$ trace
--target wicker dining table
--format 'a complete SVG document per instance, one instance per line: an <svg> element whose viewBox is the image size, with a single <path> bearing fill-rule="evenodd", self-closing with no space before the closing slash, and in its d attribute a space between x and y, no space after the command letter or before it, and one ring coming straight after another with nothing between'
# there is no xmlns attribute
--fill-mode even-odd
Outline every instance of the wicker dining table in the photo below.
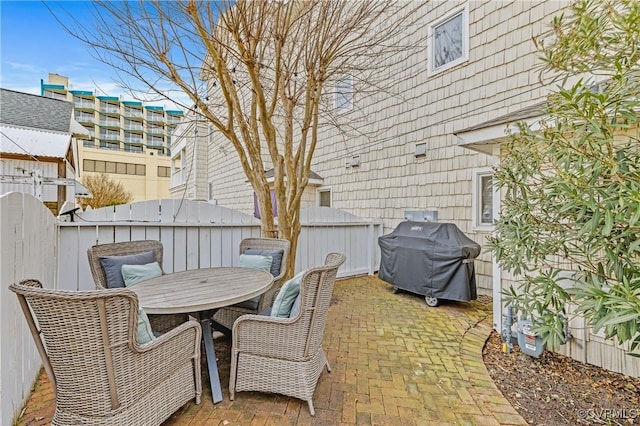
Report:
<svg viewBox="0 0 640 426"><path fill-rule="evenodd" d="M269 289L273 282L273 278L270 273L254 269L237 267L217 267L191 270L167 274L137 283L129 288L135 292L138 298L139 304L147 314L167 314L186 313L193 314L199 318L201 324L212 393L212 398L214 403L222 401L222 391L218 372L211 326L211 318L217 309L250 299L263 293Z"/></svg>

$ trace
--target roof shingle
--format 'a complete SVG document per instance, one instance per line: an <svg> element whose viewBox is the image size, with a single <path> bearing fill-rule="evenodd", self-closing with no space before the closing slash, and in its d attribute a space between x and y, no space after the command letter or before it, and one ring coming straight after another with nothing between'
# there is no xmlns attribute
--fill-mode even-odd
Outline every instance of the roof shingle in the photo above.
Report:
<svg viewBox="0 0 640 426"><path fill-rule="evenodd" d="M5 89L0 89L0 124L18 126L28 128L71 133L70 129L73 106L71 102Z"/></svg>

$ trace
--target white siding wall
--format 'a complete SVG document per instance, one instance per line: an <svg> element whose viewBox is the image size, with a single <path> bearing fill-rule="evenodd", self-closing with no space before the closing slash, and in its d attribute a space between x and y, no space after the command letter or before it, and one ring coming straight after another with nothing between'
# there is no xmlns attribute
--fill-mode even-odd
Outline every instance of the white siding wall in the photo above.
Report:
<svg viewBox="0 0 640 426"><path fill-rule="evenodd" d="M0 175L23 176L29 177L32 171L38 169L42 171L42 177L58 177L58 164L49 162L39 162L27 160L20 160L3 158L0 162ZM0 183L0 194L11 192L21 192L26 194L33 195L33 185L29 184L22 184ZM53 185L43 185L42 189L43 201L49 202L53 202L57 201L57 186ZM74 175L73 170L68 177L73 179ZM73 193L69 199L73 200L74 196Z"/></svg>
<svg viewBox="0 0 640 426"><path fill-rule="evenodd" d="M207 200L208 194L207 178L208 168L207 154L208 134L209 130L206 122L202 119L198 120L197 126L198 130L196 135L194 131L196 127L195 122L188 118L187 121L179 125L174 134L174 138L175 142L171 148L174 155L184 147L186 151L186 158L183 159L184 166L181 171L180 178L180 185L170 187L171 197L175 199Z"/></svg>
<svg viewBox="0 0 640 426"><path fill-rule="evenodd" d="M212 196L218 203L227 207L248 213L252 213L254 208L253 199L253 190L251 186L247 181L236 152L231 144L218 133L214 132L212 136L212 142L209 146L208 155L208 159L209 169L208 178L212 185Z"/></svg>
<svg viewBox="0 0 640 426"><path fill-rule="evenodd" d="M311 168L324 178L324 184L332 188L333 206L364 218L382 218L387 233L401 221L405 210L438 210L438 221L455 223L479 244L484 244L487 233L471 229L472 169L492 166L496 159L457 146L454 132L530 105L542 99L548 90L539 83L535 66L539 63L530 37L545 32L554 17L568 3L557 1L488 1L431 1L421 6L414 24L406 27L405 35L412 46L391 60L387 74L389 91L365 98L359 97L357 88L352 111L339 118L346 123L357 123L362 136L346 136L337 131L325 128ZM427 64L427 37L429 24L466 3L469 13L469 57L467 61L441 73L429 74ZM215 197L220 204L249 213L253 208L251 188L245 185L245 179L232 147L221 138L213 136L209 152L209 179L214 182ZM484 249L476 264L480 294L491 294L491 256ZM414 158L415 143L427 143L426 157ZM355 154L360 157L360 167L347 169L345 165ZM407 2L406 11L415 6L416 2Z"/></svg>

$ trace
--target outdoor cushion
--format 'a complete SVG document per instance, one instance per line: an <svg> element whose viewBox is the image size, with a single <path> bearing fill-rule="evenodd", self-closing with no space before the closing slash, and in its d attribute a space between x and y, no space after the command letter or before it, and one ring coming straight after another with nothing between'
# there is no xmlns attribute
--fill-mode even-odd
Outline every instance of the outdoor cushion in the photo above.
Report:
<svg viewBox="0 0 640 426"><path fill-rule="evenodd" d="M239 266L249 268L261 270L265 272L270 272L273 258L269 256L258 255L244 254L239 255Z"/></svg>
<svg viewBox="0 0 640 426"><path fill-rule="evenodd" d="M281 268L282 258L284 254L284 250L278 250L258 249L248 248L242 253L250 255L258 255L267 256L272 258L271 268L270 273L275 277L280 276Z"/></svg>
<svg viewBox="0 0 640 426"><path fill-rule="evenodd" d="M255 254L241 254L238 265L244 268L258 269L262 271L271 273L271 266L273 258L269 256L263 256ZM258 309L262 295L232 305L240 308L244 308L254 310Z"/></svg>
<svg viewBox="0 0 640 426"><path fill-rule="evenodd" d="M147 315L143 309L139 308L138 316L137 333L137 339L138 343L143 344L147 343L153 340L155 336L153 332Z"/></svg>
<svg viewBox="0 0 640 426"><path fill-rule="evenodd" d="M295 300L299 293L302 276L303 276L305 271L302 271L286 282L284 284L279 291L273 303L272 307L271 316L274 317L288 318Z"/></svg>
<svg viewBox="0 0 640 426"><path fill-rule="evenodd" d="M258 313L258 315L263 316L271 316L271 307L267 307Z"/></svg>
<svg viewBox="0 0 640 426"><path fill-rule="evenodd" d="M301 301L301 293L299 293L294 302L291 309L289 316L289 318L294 318L298 315L300 311Z"/></svg>
<svg viewBox="0 0 640 426"><path fill-rule="evenodd" d="M123 264L132 265L142 265L151 263L156 261L153 251L139 253L125 256L108 256L100 257L99 260L104 270L107 281L107 288L120 288L125 287L125 285L121 270Z"/></svg>
<svg viewBox="0 0 640 426"><path fill-rule="evenodd" d="M126 264L121 266L121 271L125 285L128 287L137 283L152 278L162 276L162 271L157 261L152 263L141 265L130 265Z"/></svg>

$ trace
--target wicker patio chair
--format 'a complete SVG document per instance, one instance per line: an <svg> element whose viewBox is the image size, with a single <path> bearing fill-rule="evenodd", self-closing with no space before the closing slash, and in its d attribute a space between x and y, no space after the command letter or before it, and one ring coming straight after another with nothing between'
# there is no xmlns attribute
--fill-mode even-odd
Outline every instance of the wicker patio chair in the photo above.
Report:
<svg viewBox="0 0 640 426"><path fill-rule="evenodd" d="M245 314L256 314L271 306L275 294L282 284L282 279L286 272L286 267L288 260L290 248L289 240L266 238L249 238L241 241L239 249L240 255L249 249L260 251L264 250L275 251L283 250L283 252L279 267L279 274L274 276L274 280L271 288L264 293L253 300L243 302L218 310L213 318L215 322L221 325L226 329L231 330L236 319Z"/></svg>
<svg viewBox="0 0 640 426"><path fill-rule="evenodd" d="M325 366L329 372L330 367L321 345L329 306L338 268L346 259L343 254L331 253L326 257L325 266L310 269L303 274L300 287L301 307L298 315L292 318L280 318L256 315L245 315L236 320L233 327L230 378L229 387L231 401L235 396L235 392L246 391L257 391L283 394L307 401L311 416L315 415L312 399L320 374Z"/></svg>
<svg viewBox="0 0 640 426"><path fill-rule="evenodd" d="M93 277L96 289L107 289L107 277L104 269L100 261L100 257L107 256L124 256L152 251L156 260L162 270L163 252L163 246L160 241L152 240L139 240L95 245L89 248L87 252L90 269ZM184 314L160 315L149 314L148 316L153 330L161 333L174 328L188 320L188 316Z"/></svg>
<svg viewBox="0 0 640 426"><path fill-rule="evenodd" d="M44 290L38 280L26 280L8 287L16 293L56 396L56 406L52 425L159 425L173 413L194 398L199 404L201 396L201 372L200 355L201 327L197 321L189 321L145 344L137 343L138 300L130 289L119 289L79 291Z"/></svg>

